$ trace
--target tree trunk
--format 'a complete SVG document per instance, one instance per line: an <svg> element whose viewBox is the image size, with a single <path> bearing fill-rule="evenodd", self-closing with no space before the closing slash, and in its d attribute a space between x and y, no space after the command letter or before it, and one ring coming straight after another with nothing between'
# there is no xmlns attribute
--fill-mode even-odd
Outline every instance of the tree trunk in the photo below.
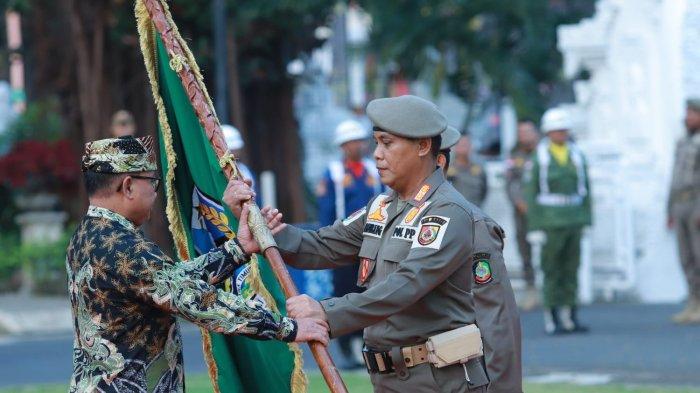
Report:
<svg viewBox="0 0 700 393"><path fill-rule="evenodd" d="M106 7L108 3L97 1L84 2L75 0L65 0L70 17L70 27L75 47L78 96L80 111L80 117L83 139L86 141L98 139L105 134L102 121L103 115L102 99L104 75L103 64L104 56Z"/></svg>
<svg viewBox="0 0 700 393"><path fill-rule="evenodd" d="M247 105L247 112L250 147L249 151L252 155L251 162L254 168L259 171L266 170L271 170L275 173L279 208L285 215L288 222L303 222L306 218L303 196L303 180L301 168L301 143L298 133L298 127L293 111L293 83L287 80L274 82L264 80L259 80L251 83L244 93Z"/></svg>
<svg viewBox="0 0 700 393"><path fill-rule="evenodd" d="M238 128L244 141L251 139L246 126L241 90L237 48L235 36L235 29L229 26L227 37L227 48L228 84L230 99L231 124ZM238 157L245 162L249 158L248 147L244 151L244 156Z"/></svg>

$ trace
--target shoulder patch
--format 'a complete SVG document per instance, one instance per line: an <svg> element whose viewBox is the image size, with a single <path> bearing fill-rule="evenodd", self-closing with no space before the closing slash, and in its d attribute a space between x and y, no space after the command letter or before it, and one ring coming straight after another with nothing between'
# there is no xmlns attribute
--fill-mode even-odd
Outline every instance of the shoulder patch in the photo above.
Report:
<svg viewBox="0 0 700 393"><path fill-rule="evenodd" d="M370 207L369 212L367 219L369 221L380 223L386 223L388 218L387 209L388 207L386 202L385 202L388 197L389 196L381 194L372 203Z"/></svg>
<svg viewBox="0 0 700 393"><path fill-rule="evenodd" d="M361 217L366 213L366 207L364 207L356 211L343 220L342 222L344 226L348 226L349 225Z"/></svg>
<svg viewBox="0 0 700 393"><path fill-rule="evenodd" d="M493 275L492 270L490 264L490 254L486 253L477 253L472 256L473 263L472 270L475 283L481 285L489 283L493 280Z"/></svg>
<svg viewBox="0 0 700 393"><path fill-rule="evenodd" d="M420 224L418 234L413 238L412 248L418 248L423 247L428 248L439 249L450 221L450 217L436 216L426 216L420 220Z"/></svg>
<svg viewBox="0 0 700 393"><path fill-rule="evenodd" d="M416 207L412 207L409 211L405 216L403 220L402 224L407 225L414 225L415 222L420 213L426 209L431 203L431 201L427 201Z"/></svg>
<svg viewBox="0 0 700 393"><path fill-rule="evenodd" d="M424 184L420 189L416 195L415 194L414 200L418 202L422 201L425 196L430 190L431 186L427 184Z"/></svg>

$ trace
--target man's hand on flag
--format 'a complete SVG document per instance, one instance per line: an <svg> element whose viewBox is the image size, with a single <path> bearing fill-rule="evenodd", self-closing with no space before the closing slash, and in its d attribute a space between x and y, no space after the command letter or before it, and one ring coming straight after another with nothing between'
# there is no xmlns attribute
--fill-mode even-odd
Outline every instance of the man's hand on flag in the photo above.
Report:
<svg viewBox="0 0 700 393"><path fill-rule="evenodd" d="M255 192L251 187L252 181L250 180L243 181L239 180L231 180L227 185L222 197L223 202L228 206L236 218L240 218L242 212L243 204L250 200L254 200L255 196Z"/></svg>
<svg viewBox="0 0 700 393"><path fill-rule="evenodd" d="M239 227L237 233L238 240L246 253L251 254L260 252L259 246L252 234L248 225L248 219L249 209L246 202L254 199L255 193L250 186L250 181L231 180L228 184L221 199L226 203L233 213L239 220ZM268 206L262 209L261 212L266 221L268 227L274 236L287 225L282 222L283 216L279 211Z"/></svg>
<svg viewBox="0 0 700 393"><path fill-rule="evenodd" d="M293 318L314 318L327 321L327 317L325 311L319 302L304 293L302 295L294 296L287 299L286 306L288 314Z"/></svg>
<svg viewBox="0 0 700 393"><path fill-rule="evenodd" d="M297 324L297 334L294 341L298 343L310 341L315 341L319 342L325 346L327 346L329 342L329 328L327 322L319 319L311 318L299 318L295 319Z"/></svg>

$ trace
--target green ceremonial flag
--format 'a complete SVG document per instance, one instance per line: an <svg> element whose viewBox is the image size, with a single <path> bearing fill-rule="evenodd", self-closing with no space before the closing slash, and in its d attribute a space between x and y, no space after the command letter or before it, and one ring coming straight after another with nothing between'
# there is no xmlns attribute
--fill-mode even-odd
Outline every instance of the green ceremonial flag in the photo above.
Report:
<svg viewBox="0 0 700 393"><path fill-rule="evenodd" d="M142 2L137 0L136 10L141 46L158 113L160 156L166 196L166 210L170 229L179 259L194 258L234 236L237 225L236 219L220 200L227 183L224 173L177 74L165 48ZM214 390L222 392L302 392L306 390L306 379L302 371L301 354L298 346L277 341L258 341L250 338L223 335L202 330L204 352ZM247 265L241 268L223 285L223 289L264 303L266 307L284 313L285 298L267 261L258 256ZM185 43L175 31L189 58L183 59L201 80L197 66ZM161 1L170 22L172 22L166 5Z"/></svg>

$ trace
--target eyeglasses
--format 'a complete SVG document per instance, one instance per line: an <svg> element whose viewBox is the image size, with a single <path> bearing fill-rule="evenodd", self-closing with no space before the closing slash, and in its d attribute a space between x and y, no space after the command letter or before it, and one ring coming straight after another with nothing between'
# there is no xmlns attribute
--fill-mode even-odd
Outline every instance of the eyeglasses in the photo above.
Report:
<svg viewBox="0 0 700 393"><path fill-rule="evenodd" d="M153 177L140 175L136 175L130 174L132 175L128 175L133 178L144 179L149 180L155 192L156 191L157 191L159 187L161 179L160 177Z"/></svg>

